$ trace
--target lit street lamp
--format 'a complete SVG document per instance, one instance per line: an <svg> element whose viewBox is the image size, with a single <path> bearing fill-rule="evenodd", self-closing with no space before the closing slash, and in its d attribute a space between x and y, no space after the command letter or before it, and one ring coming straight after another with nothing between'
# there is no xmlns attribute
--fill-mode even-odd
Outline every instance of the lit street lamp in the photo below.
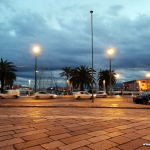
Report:
<svg viewBox="0 0 150 150"><path fill-rule="evenodd" d="M35 91L36 93L37 85L36 83L37 79L37 54L39 51L39 47L34 47L34 49L33 49L35 53Z"/></svg>
<svg viewBox="0 0 150 150"><path fill-rule="evenodd" d="M103 80L103 81L104 93L105 91L105 80Z"/></svg>
<svg viewBox="0 0 150 150"><path fill-rule="evenodd" d="M147 94L148 106L149 104L149 98L148 85L148 77L150 77L150 76L149 72L147 75L146 73L147 79Z"/></svg>
<svg viewBox="0 0 150 150"><path fill-rule="evenodd" d="M112 91L111 78L111 56L113 52L113 51L110 47L108 51L110 63L110 97L112 95Z"/></svg>
<svg viewBox="0 0 150 150"><path fill-rule="evenodd" d="M93 90L93 16L92 18L93 11L90 11L91 15L91 30L92 44L92 103L94 103Z"/></svg>

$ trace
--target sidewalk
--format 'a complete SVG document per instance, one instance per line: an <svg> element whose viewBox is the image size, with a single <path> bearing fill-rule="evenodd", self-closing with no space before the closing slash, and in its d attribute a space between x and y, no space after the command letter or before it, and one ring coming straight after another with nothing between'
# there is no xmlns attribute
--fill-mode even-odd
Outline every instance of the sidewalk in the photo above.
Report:
<svg viewBox="0 0 150 150"><path fill-rule="evenodd" d="M60 96L56 99L52 99L36 100L31 97L30 98L26 96L23 96L16 100L18 101L16 103L15 100L7 101L0 101L0 107L75 107L92 108L114 108L131 109L150 109L150 105L135 104L132 99L132 97L123 97L119 96L104 98L95 98L93 103L92 104L92 100L77 100L72 96Z"/></svg>

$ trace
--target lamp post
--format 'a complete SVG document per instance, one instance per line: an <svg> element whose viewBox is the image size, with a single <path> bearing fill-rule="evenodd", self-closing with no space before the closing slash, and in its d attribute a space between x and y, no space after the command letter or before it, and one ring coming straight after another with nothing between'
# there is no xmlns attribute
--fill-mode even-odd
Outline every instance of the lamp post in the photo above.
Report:
<svg viewBox="0 0 150 150"><path fill-rule="evenodd" d="M148 106L149 104L149 98L148 85L148 77L150 77L150 76L149 72L146 76L147 76L147 94Z"/></svg>
<svg viewBox="0 0 150 150"><path fill-rule="evenodd" d="M140 93L140 80L139 82L139 95Z"/></svg>
<svg viewBox="0 0 150 150"><path fill-rule="evenodd" d="M35 91L36 93L37 86L36 82L37 80L37 54L39 51L39 47L34 47L35 57Z"/></svg>
<svg viewBox="0 0 150 150"><path fill-rule="evenodd" d="M93 90L93 15L92 17L93 11L90 11L91 15L91 30L92 44L92 103L94 103Z"/></svg>
<svg viewBox="0 0 150 150"><path fill-rule="evenodd" d="M30 98L30 78L29 81L29 90L28 95Z"/></svg>
<svg viewBox="0 0 150 150"><path fill-rule="evenodd" d="M103 81L104 93L105 91L105 80L103 80Z"/></svg>
<svg viewBox="0 0 150 150"><path fill-rule="evenodd" d="M113 51L110 47L108 51L110 63L110 97L112 95L112 91L111 78L111 56L113 52Z"/></svg>

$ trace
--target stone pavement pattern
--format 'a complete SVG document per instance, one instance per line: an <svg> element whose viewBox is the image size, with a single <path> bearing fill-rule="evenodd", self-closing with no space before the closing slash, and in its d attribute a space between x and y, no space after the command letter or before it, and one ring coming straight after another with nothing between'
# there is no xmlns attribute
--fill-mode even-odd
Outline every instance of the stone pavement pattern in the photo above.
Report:
<svg viewBox="0 0 150 150"><path fill-rule="evenodd" d="M143 143L150 143L150 111L145 109L125 109L103 108L41 108L31 107L23 108L11 107L5 108L0 108L0 150L107 150L105 149L114 150L146 150L150 149L150 146L144 146Z"/></svg>

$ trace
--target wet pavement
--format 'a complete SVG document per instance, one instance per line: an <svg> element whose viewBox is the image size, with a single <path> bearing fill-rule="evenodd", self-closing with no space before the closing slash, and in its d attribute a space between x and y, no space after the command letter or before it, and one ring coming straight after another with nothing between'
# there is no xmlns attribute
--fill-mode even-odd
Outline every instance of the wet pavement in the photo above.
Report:
<svg viewBox="0 0 150 150"><path fill-rule="evenodd" d="M69 97L52 100L34 100L29 98L25 98L14 100L0 100L0 150L108 150L146 150L150 149L150 113L149 106L147 105L134 104L131 98L126 99L120 98L95 99L93 104L90 100L83 100L79 101ZM97 107L104 105L112 107L107 108ZM120 106L122 107L115 107Z"/></svg>

